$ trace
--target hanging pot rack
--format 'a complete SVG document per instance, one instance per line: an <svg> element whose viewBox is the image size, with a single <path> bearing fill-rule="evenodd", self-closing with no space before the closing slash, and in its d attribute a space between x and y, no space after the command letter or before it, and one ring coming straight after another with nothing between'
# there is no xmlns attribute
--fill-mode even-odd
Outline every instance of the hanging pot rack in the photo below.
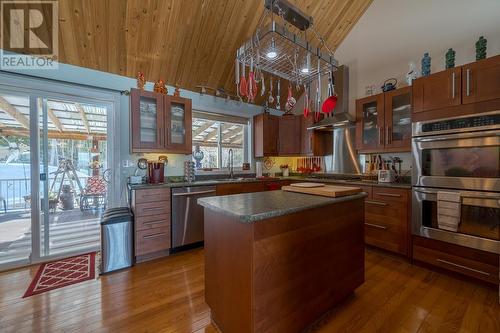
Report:
<svg viewBox="0 0 500 333"><path fill-rule="evenodd" d="M289 81L298 85L307 84L318 78L318 74L323 75L336 70L339 62L334 58L333 53L326 44L324 38L313 28L312 17L308 17L286 0L265 0L265 10L259 21L256 31L253 36L242 45L236 52L236 57L239 62L249 66L252 60L257 63L260 70ZM317 46L313 45L306 37L309 30L317 40ZM290 29L290 25L303 32L304 38ZM276 57L271 58L266 56L271 51L276 52ZM267 17L270 17L270 23L263 25ZM310 65L316 63L319 59L320 67Z"/></svg>

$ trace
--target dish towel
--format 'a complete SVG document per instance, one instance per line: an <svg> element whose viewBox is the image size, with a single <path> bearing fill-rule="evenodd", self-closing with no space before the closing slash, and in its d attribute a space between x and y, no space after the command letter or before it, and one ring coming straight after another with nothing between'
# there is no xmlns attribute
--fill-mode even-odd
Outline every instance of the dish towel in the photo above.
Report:
<svg viewBox="0 0 500 333"><path fill-rule="evenodd" d="M445 230L454 232L458 232L458 227L460 223L461 205L461 199L460 192L454 192L438 191L437 196L437 207L438 227Z"/></svg>

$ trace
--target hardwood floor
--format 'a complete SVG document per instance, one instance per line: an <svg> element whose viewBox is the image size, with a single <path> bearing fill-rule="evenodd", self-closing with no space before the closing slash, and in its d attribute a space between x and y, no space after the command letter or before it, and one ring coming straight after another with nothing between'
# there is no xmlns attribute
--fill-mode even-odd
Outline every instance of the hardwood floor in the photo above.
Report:
<svg viewBox="0 0 500 333"><path fill-rule="evenodd" d="M217 332L209 321L209 310L204 301L204 261L203 250L195 250L190 252L138 265L130 269L108 275L92 281L88 281L24 299L21 298L36 271L36 267L26 268L0 274L0 332L211 332ZM498 290L486 287L411 265L402 259L389 256L369 248L366 253L366 281L356 292L322 319L311 331L320 333L337 332L500 332L500 307L498 303Z"/></svg>

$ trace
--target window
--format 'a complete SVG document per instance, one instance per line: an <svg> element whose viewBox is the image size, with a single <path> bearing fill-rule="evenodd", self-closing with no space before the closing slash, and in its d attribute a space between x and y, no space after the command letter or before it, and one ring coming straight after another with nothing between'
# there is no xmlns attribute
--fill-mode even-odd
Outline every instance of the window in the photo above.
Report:
<svg viewBox="0 0 500 333"><path fill-rule="evenodd" d="M247 134L248 120L244 118L225 116L195 112L193 116L193 123L192 127L193 137L193 160L196 164L196 169L216 169L227 168L229 160L229 150L232 149L234 157L233 159L235 168L241 168L243 163L248 161L247 156Z"/></svg>

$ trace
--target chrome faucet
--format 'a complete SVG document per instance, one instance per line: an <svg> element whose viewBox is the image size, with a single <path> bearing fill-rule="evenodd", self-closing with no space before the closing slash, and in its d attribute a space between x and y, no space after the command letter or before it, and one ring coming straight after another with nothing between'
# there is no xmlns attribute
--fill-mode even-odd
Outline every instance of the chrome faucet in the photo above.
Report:
<svg viewBox="0 0 500 333"><path fill-rule="evenodd" d="M230 179L233 179L234 177L234 154L232 149L229 149L228 154L228 167L230 175Z"/></svg>

